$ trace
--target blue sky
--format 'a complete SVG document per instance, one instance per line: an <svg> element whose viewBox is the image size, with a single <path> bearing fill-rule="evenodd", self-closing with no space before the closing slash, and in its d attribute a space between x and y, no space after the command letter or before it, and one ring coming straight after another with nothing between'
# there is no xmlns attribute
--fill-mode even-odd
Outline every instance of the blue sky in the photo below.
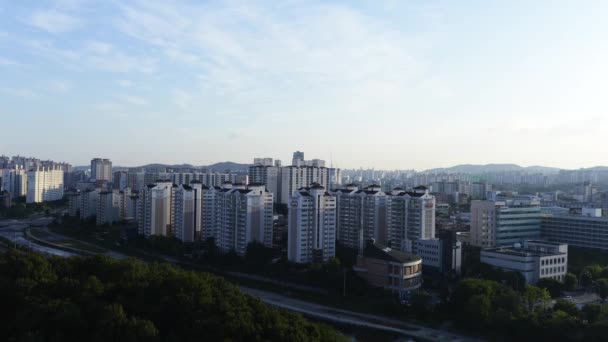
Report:
<svg viewBox="0 0 608 342"><path fill-rule="evenodd" d="M32 155L82 165L95 156L112 158L115 165L138 165L151 162L206 164L221 161L249 162L256 156L290 160L291 151L304 150L308 158L331 158L338 167L414 168L421 169L464 163L512 163L578 168L608 163L604 150L608 128L608 62L608 2L602 1L216 1L22 1L0 0L0 153Z"/></svg>

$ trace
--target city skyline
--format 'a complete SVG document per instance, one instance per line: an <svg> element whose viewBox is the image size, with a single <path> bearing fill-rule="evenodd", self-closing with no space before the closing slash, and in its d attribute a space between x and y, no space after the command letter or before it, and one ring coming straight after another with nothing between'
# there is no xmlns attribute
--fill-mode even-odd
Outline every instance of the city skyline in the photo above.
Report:
<svg viewBox="0 0 608 342"><path fill-rule="evenodd" d="M363 2L248 2L168 3L157 1L135 1L128 4L64 0L57 1L0 3L0 73L0 108L4 127L0 153L33 155L85 166L92 156L108 156L116 165L133 166L155 163L206 165L225 160L248 163L253 156L267 156L287 160L296 148L341 168L414 169L421 170L460 164L516 163L574 169L606 164L595 150L608 130L602 84L608 73L605 63L608 51L602 43L608 28L603 16L608 4L600 1L571 2L519 1L491 5L484 2L385 2L374 7Z"/></svg>

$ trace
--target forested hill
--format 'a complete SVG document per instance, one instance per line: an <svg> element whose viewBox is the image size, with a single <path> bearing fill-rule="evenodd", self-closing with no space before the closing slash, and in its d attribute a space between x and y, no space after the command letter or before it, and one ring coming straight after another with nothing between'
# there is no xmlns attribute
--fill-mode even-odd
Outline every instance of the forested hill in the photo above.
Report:
<svg viewBox="0 0 608 342"><path fill-rule="evenodd" d="M65 259L53 258L49 259L30 253L9 252L0 256L0 301L3 307L0 319L0 329L4 341L225 341L340 341L346 339L330 327L310 322L300 316L269 307L257 299L243 294L233 285L218 277L207 274L185 271L166 264L146 264L133 260L116 261L105 257L73 258Z"/></svg>

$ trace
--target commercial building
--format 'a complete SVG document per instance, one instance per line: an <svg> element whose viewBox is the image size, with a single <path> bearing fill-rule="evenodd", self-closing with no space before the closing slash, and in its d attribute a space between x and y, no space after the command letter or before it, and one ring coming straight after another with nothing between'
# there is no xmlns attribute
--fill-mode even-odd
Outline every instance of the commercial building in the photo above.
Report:
<svg viewBox="0 0 608 342"><path fill-rule="evenodd" d="M63 170L59 167L40 167L29 170L27 174L27 186L26 203L36 203L59 200L63 198L64 192L64 183Z"/></svg>
<svg viewBox="0 0 608 342"><path fill-rule="evenodd" d="M563 243L578 247L591 248L608 251L608 218L601 215L601 210L584 210L579 214L571 214L567 213L555 214L544 214L541 219L541 237L552 242Z"/></svg>
<svg viewBox="0 0 608 342"><path fill-rule="evenodd" d="M91 179L98 181L105 181L109 182L112 181L112 164L109 159L95 158L91 160Z"/></svg>
<svg viewBox="0 0 608 342"><path fill-rule="evenodd" d="M436 238L431 239L423 239L413 240L411 252L421 257L425 272L446 275L451 274L458 277L461 273L462 261L462 243L446 238L442 239Z"/></svg>
<svg viewBox="0 0 608 342"><path fill-rule="evenodd" d="M483 249L481 252L481 262L490 265L508 272L514 271L522 274L528 284L536 284L540 278L549 278L564 282L563 281L568 269L568 245L544 241L532 240L527 240L521 245L517 244L511 247L500 247Z"/></svg>
<svg viewBox="0 0 608 342"><path fill-rule="evenodd" d="M510 198L497 198L485 201L479 200L472 201L471 208L471 244L483 248L499 246L508 246L517 243L521 243L525 240L540 238L541 209L540 206L540 198L533 196L517 196Z"/></svg>
<svg viewBox="0 0 608 342"><path fill-rule="evenodd" d="M422 283L422 259L416 255L396 250L376 243L370 242L366 246L361 254L358 255L356 267L354 268L358 275L367 280L370 285L383 288L397 294L402 298L407 297L414 291L420 287Z"/></svg>
<svg viewBox="0 0 608 342"><path fill-rule="evenodd" d="M295 192L291 199L289 204L288 227L288 259L293 262L299 263L324 262L335 256L336 228L336 198L328 192L324 187L319 184L315 184L309 187L303 188Z"/></svg>

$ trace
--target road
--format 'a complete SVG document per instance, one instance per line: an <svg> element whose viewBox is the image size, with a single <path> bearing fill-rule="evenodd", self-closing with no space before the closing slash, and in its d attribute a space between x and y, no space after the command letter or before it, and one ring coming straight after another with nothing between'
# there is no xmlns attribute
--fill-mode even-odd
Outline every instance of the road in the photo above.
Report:
<svg viewBox="0 0 608 342"><path fill-rule="evenodd" d="M345 310L304 301L284 296L279 294L246 287L239 287L243 292L260 299L267 304L291 311L297 312L304 315L327 321L343 324L375 329L399 334L419 340L430 341L481 341L481 340L435 329L391 319L384 317Z"/></svg>
<svg viewBox="0 0 608 342"><path fill-rule="evenodd" d="M240 287L243 292L260 299L267 304L307 316L330 322L361 327L370 329L374 329L397 334L423 341L480 341L476 339L440 330L429 328L384 317L345 310L300 300L275 293L247 287ZM61 249L44 246L25 239L24 232L31 224L30 220L16 221L7 222L0 222L0 235L19 245L27 246L39 253L64 257L68 257L78 255ZM71 239L85 244L89 243L64 236L47 230L46 224L41 228L51 236L48 243L52 243L55 239ZM128 256L109 250L106 255L115 258L121 259ZM179 261L172 258L164 258L167 262L175 264ZM35 219L35 223L40 225L41 219ZM83 254L91 254L83 250Z"/></svg>

